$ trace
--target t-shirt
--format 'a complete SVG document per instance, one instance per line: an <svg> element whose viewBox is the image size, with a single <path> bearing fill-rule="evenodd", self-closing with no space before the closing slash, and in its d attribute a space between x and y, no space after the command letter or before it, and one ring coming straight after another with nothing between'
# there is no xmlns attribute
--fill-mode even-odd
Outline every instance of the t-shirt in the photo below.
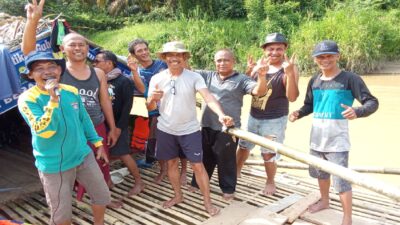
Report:
<svg viewBox="0 0 400 225"><path fill-rule="evenodd" d="M363 105L355 108L357 117L364 117L369 115L376 111L378 107L378 101L370 92L360 76L350 72L343 71L331 80L322 80L320 74L313 77L308 84L306 96L303 107L299 110L299 118L307 115L313 113L313 119L310 144L310 148L316 151L325 152L340 152L349 151L350 147L348 128L348 120L340 114L345 110L340 104L344 104L351 107L355 98Z"/></svg>
<svg viewBox="0 0 400 225"><path fill-rule="evenodd" d="M216 99L220 104L223 110L226 114L230 116L234 119L235 127L240 128L241 124L241 110L243 103L243 96L252 92L257 83L252 79L246 75L238 73L235 73L231 76L223 80L220 78L219 74L215 71L196 70L195 72L197 72L202 75L205 80L207 87L211 93ZM215 130L221 130L222 126L218 119L218 115L213 112L206 104L202 104L202 113L201 127L209 127Z"/></svg>
<svg viewBox="0 0 400 225"><path fill-rule="evenodd" d="M163 91L163 96L160 101L159 108L160 115L158 118L157 128L164 132L174 135L184 135L193 133L200 130L200 125L197 119L196 112L196 93L198 90L207 88L204 80L200 74L184 69L181 75L173 78L169 72L169 70L165 70L153 76L150 82L149 91L150 96L155 89L156 84L159 89Z"/></svg>

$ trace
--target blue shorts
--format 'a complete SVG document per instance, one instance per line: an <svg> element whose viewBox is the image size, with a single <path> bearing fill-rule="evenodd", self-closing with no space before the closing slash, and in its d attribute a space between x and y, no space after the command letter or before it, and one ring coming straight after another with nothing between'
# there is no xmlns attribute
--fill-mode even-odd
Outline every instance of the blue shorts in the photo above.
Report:
<svg viewBox="0 0 400 225"><path fill-rule="evenodd" d="M287 122L287 116L283 116L275 119L259 119L255 118L250 115L248 121L247 130L252 133L265 137L269 138L273 136L277 137L275 141L279 143L283 143L285 137L285 133ZM255 144L245 140L240 139L239 144L240 148L250 150L254 148ZM260 148L262 154L269 153L275 153L275 151L262 147ZM280 156L281 155L277 154L268 161L274 161L279 160Z"/></svg>
<svg viewBox="0 0 400 225"><path fill-rule="evenodd" d="M169 134L158 129L157 128L156 133L157 144L156 147L155 155L158 160L170 160L178 157L182 158L180 153L183 153L185 155L189 162L196 163L201 163L203 158L202 139L200 130L190 134L184 135L175 135Z"/></svg>
<svg viewBox="0 0 400 225"><path fill-rule="evenodd" d="M349 153L348 151L342 152L323 152L315 151L311 149L310 154L317 157L328 161L339 165L347 168L348 166L348 159ZM332 176L333 184L333 186L337 192L341 193L345 192L353 190L352 189L351 184L347 181L337 176ZM324 171L311 166L309 168L309 173L311 177L319 179L330 179L330 174Z"/></svg>

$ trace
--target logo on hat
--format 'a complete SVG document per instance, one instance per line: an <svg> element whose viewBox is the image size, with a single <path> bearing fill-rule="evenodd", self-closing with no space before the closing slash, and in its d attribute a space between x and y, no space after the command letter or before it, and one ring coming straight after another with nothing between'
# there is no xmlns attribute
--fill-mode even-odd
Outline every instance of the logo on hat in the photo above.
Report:
<svg viewBox="0 0 400 225"><path fill-rule="evenodd" d="M339 54L339 49L337 44L336 43L336 42L329 40L324 40L316 45L312 54L312 57L314 57L325 54Z"/></svg>

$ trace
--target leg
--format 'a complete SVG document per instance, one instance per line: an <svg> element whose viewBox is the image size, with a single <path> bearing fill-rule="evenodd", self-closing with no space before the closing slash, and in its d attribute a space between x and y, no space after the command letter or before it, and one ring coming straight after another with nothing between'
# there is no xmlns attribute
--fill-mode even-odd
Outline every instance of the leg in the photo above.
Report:
<svg viewBox="0 0 400 225"><path fill-rule="evenodd" d="M211 216L213 216L219 213L219 209L212 205L210 194L209 179L206 171L203 164L201 163L191 163L192 169L193 170L195 175L196 175L196 181L199 186L201 193L202 191L205 209Z"/></svg>
<svg viewBox="0 0 400 225"><path fill-rule="evenodd" d="M274 179L277 170L277 166L275 161L271 161L272 158L275 157L275 154L266 153L262 154L264 161L264 165L267 177L265 189L264 187L263 195L270 196L276 193L276 187Z"/></svg>
<svg viewBox="0 0 400 225"><path fill-rule="evenodd" d="M159 174L154 178L154 182L158 184L160 184L164 178L167 174L167 161L165 160L159 160L158 163L159 161L160 170Z"/></svg>
<svg viewBox="0 0 400 225"><path fill-rule="evenodd" d="M134 177L135 181L134 187L129 191L128 195L130 196L132 195L136 195L143 191L143 190L145 187L145 185L141 178L138 167L137 166L135 160L128 154L120 156L120 158L128 169L132 176Z"/></svg>
<svg viewBox="0 0 400 225"><path fill-rule="evenodd" d="M351 225L352 223L352 191L349 191L345 192L339 193L340 200L342 205L343 212L343 216L342 225Z"/></svg>
<svg viewBox="0 0 400 225"><path fill-rule="evenodd" d="M181 165L180 180L181 185L185 186L187 183L187 159L185 158L180 158Z"/></svg>
<svg viewBox="0 0 400 225"><path fill-rule="evenodd" d="M179 165L179 159L178 157L167 161L168 169L168 177L174 191L175 195L173 198L163 203L163 207L165 208L169 208L173 206L182 202L183 200L183 195L180 186L180 177L178 163Z"/></svg>
<svg viewBox="0 0 400 225"><path fill-rule="evenodd" d="M236 154L237 173L237 175L238 178L241 177L241 171L243 167L245 162L249 156L250 152L247 148L241 147L239 147Z"/></svg>
<svg viewBox="0 0 400 225"><path fill-rule="evenodd" d="M319 201L313 204L308 207L309 212L313 213L329 208L329 192L330 182L330 178L326 179L318 179L319 189L320 187L321 198Z"/></svg>

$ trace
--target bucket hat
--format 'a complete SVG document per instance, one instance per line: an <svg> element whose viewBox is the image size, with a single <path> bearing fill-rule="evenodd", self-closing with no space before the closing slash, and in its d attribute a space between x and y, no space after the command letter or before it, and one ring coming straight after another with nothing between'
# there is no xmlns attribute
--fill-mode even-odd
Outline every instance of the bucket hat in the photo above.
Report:
<svg viewBox="0 0 400 225"><path fill-rule="evenodd" d="M61 76L64 72L66 67L66 63L64 59L63 58L59 58L57 55L52 52L48 51L34 51L30 53L25 57L25 70L20 73L21 77L26 80L29 81L33 81L35 80L29 78L28 75L30 72L33 63L37 61L53 61L58 65L61 67L62 71L61 72Z"/></svg>
<svg viewBox="0 0 400 225"><path fill-rule="evenodd" d="M189 50L186 49L184 44L182 42L178 41L171 41L173 42L168 42L163 45L162 51L156 53L159 58L163 58L165 53L184 53L188 54L189 57L190 55L190 54Z"/></svg>
<svg viewBox="0 0 400 225"><path fill-rule="evenodd" d="M316 45L311 56L314 57L325 54L338 54L340 53L339 50L337 43L333 41L329 40L324 40Z"/></svg>
<svg viewBox="0 0 400 225"><path fill-rule="evenodd" d="M287 47L288 43L284 35L280 33L272 33L270 34L266 35L264 43L259 47L264 48L266 47L266 45L274 43L282 43L286 45Z"/></svg>

